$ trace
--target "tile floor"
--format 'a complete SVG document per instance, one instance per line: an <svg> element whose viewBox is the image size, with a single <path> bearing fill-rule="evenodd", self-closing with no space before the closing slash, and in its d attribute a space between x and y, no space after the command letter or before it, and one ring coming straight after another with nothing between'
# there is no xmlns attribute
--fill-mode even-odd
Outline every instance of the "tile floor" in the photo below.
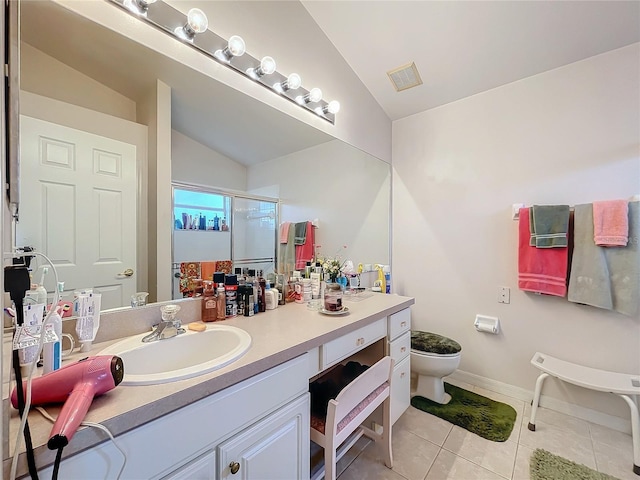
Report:
<svg viewBox="0 0 640 480"><path fill-rule="evenodd" d="M393 446L394 466L392 470L385 467L379 458L376 445L372 441L363 449L339 477L339 480L420 480L529 480L529 458L535 448L541 448L575 462L614 476L622 480L640 480L632 471L633 457L632 436L543 408L539 408L536 421L536 433L527 429L531 408L529 403L477 387L455 383L459 386L493 399L512 405L517 413L516 423L509 439L505 442L499 443L486 440L444 420L411 407L403 415L393 427Z"/></svg>

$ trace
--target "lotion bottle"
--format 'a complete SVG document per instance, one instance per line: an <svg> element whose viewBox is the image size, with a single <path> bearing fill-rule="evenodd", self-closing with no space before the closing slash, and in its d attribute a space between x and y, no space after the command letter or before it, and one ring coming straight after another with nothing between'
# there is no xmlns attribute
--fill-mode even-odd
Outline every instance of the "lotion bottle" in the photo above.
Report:
<svg viewBox="0 0 640 480"><path fill-rule="evenodd" d="M271 289L270 284L267 280L265 287L265 309L268 310L272 310L276 308L277 304L276 296L274 294L274 290Z"/></svg>
<svg viewBox="0 0 640 480"><path fill-rule="evenodd" d="M226 316L226 295L225 290L224 283L219 283L217 289L217 317L216 317L218 321L225 320Z"/></svg>

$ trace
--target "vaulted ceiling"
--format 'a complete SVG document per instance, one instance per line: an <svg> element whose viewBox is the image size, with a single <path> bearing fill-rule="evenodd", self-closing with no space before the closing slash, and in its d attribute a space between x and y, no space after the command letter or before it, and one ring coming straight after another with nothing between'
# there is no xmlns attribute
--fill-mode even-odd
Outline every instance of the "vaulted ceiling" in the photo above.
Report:
<svg viewBox="0 0 640 480"><path fill-rule="evenodd" d="M640 41L640 2L633 1L317 1L301 0L304 6L391 119L395 120L549 70ZM386 72L414 61L424 84L396 93Z"/></svg>

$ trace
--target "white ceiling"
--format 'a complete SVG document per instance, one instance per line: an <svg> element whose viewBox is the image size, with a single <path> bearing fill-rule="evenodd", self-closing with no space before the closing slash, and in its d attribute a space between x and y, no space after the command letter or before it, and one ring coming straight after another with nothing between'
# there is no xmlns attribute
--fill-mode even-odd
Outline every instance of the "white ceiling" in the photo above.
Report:
<svg viewBox="0 0 640 480"><path fill-rule="evenodd" d="M304 6L391 119L395 120L611 50L640 41L640 1L328 1L301 0ZM397 93L385 72L415 61L423 81L423 85Z"/></svg>

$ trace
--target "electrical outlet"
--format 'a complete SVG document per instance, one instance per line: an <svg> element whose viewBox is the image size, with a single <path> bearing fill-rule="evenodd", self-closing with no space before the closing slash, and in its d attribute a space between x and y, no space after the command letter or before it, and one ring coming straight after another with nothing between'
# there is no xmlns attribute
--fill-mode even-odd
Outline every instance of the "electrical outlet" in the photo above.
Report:
<svg viewBox="0 0 640 480"><path fill-rule="evenodd" d="M508 287L498 287L498 303L510 304L510 288Z"/></svg>

